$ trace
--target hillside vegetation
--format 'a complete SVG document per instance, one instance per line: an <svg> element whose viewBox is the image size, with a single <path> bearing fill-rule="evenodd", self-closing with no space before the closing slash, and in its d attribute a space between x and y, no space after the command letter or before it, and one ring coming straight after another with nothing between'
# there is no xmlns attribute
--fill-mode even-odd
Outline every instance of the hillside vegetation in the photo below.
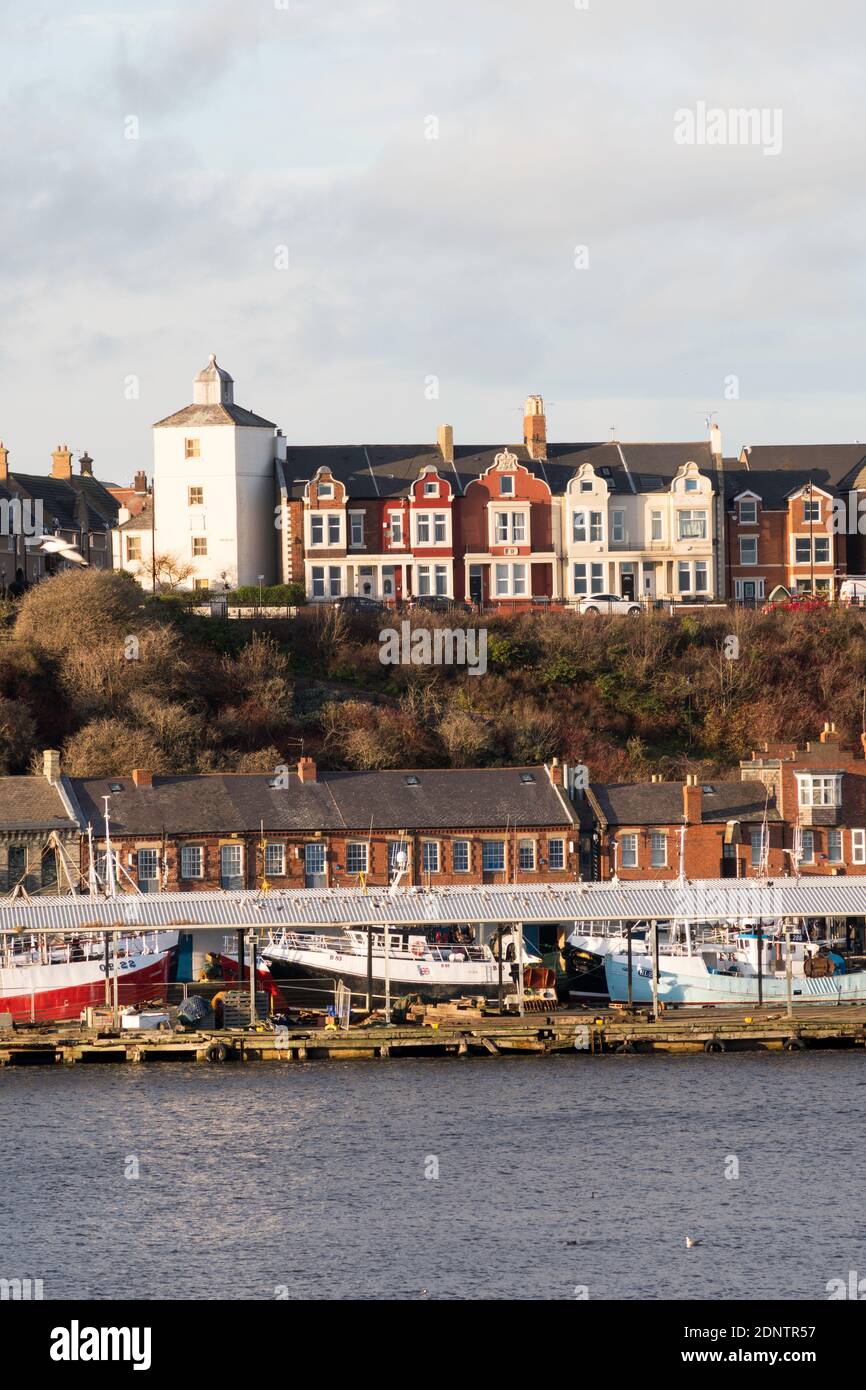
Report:
<svg viewBox="0 0 866 1390"><path fill-rule="evenodd" d="M866 681L866 625L856 610L611 618L556 614L469 619L488 630L488 671L481 677L457 668L381 665L378 619L305 609L295 620L254 623L194 617L181 607L148 598L129 575L88 570L62 574L32 588L9 613L0 652L0 772L25 773L44 747L61 747L65 770L74 776L125 773L138 766L167 771L270 770L305 751L330 768L490 765L541 761L555 755L587 764L594 780L644 779L653 770L678 779L690 770L709 776L727 772L761 740L803 741L832 718L843 735L859 738ZM446 617L413 614L412 628L448 626Z"/></svg>

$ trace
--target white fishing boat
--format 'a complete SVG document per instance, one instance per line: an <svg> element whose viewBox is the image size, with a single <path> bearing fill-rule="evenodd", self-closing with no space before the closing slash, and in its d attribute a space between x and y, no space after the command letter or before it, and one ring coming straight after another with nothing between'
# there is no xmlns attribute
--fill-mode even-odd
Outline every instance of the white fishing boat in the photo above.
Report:
<svg viewBox="0 0 866 1390"><path fill-rule="evenodd" d="M500 989L499 937L492 947L475 941L474 927L454 926L373 929L368 947L368 930L346 928L335 936L285 930L272 935L262 954L288 1002L299 997L298 986L307 986L303 993L313 992L323 1004L341 983L355 994L366 994L368 986L368 948L371 952L372 988L374 996L414 994L426 1002L440 1002L468 994L496 998ZM502 935L502 979L505 990L513 988L522 954L523 969L541 965L541 958L521 940L516 929L507 928Z"/></svg>
<svg viewBox="0 0 866 1390"><path fill-rule="evenodd" d="M768 1003L784 1002L790 993L793 1003L866 1002L866 974L860 957L852 961L837 940L812 941L802 931L794 935L775 925L760 932L755 929L739 931L731 941L701 941L659 952L657 994L660 1003L694 1005L725 1004L756 1005L760 999ZM614 952L605 958L605 972L610 1000L619 1004L629 1000L629 960L624 952ZM631 995L634 1003L653 1002L653 963L651 953L632 958Z"/></svg>

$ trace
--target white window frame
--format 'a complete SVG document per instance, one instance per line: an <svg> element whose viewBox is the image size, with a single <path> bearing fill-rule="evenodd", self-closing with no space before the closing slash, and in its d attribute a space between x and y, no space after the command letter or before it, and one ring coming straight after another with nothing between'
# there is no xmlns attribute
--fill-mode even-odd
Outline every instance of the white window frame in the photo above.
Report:
<svg viewBox="0 0 866 1390"><path fill-rule="evenodd" d="M264 869L265 877L286 877L286 847L284 842L278 841L265 842L264 859ZM276 861L277 867L269 863L269 858Z"/></svg>
<svg viewBox="0 0 866 1390"><path fill-rule="evenodd" d="M650 867L657 868L663 868L668 866L667 849L668 838L665 832L650 832ZM661 858L656 857L660 852Z"/></svg>
<svg viewBox="0 0 866 1390"><path fill-rule="evenodd" d="M506 853L506 841L501 839L484 839L482 843L482 872L489 873L496 873L505 872L507 860ZM498 862L494 864L489 863L487 859L495 853Z"/></svg>
<svg viewBox="0 0 866 1390"><path fill-rule="evenodd" d="M742 498L738 504L738 517L740 525L756 525L758 521L757 508L757 499L753 498ZM747 509L750 509L751 515L747 514Z"/></svg>
<svg viewBox="0 0 866 1390"><path fill-rule="evenodd" d="M425 873L431 873L438 874L440 870L441 855L439 841L425 840L422 843L422 871Z"/></svg>
<svg viewBox="0 0 866 1390"><path fill-rule="evenodd" d="M535 872L537 863L536 841L532 839L521 839L518 843L518 868L520 872Z"/></svg>
<svg viewBox="0 0 866 1390"><path fill-rule="evenodd" d="M452 873L469 873L471 865L471 841L464 839L457 839L452 842ZM465 862L458 863L458 856L461 861L465 858Z"/></svg>
<svg viewBox="0 0 866 1390"><path fill-rule="evenodd" d="M739 536L739 542L740 558L739 562L741 566L754 566L758 564L758 536ZM745 553L747 548L751 549L753 553L753 558L747 558Z"/></svg>
<svg viewBox="0 0 866 1390"><path fill-rule="evenodd" d="M843 831L840 829L829 829L827 833L827 861L831 864L836 864L844 862L844 854ZM835 843L838 849L838 853L833 854L832 845Z"/></svg>
<svg viewBox="0 0 866 1390"><path fill-rule="evenodd" d="M841 806L841 774L795 773L798 789L798 804L804 808L837 808Z"/></svg>
<svg viewBox="0 0 866 1390"><path fill-rule="evenodd" d="M692 509L679 508L677 514L678 518L677 529L677 537L680 542L697 540L704 541L708 540L708 514L706 509Z"/></svg>
<svg viewBox="0 0 866 1390"><path fill-rule="evenodd" d="M625 527L625 510L622 508L611 509L610 518L610 535L611 543L622 543L626 540Z"/></svg>
<svg viewBox="0 0 866 1390"><path fill-rule="evenodd" d="M656 509L650 510L650 541L659 542L664 540L664 514L662 510Z"/></svg>
<svg viewBox="0 0 866 1390"><path fill-rule="evenodd" d="M852 829L850 833L851 835L851 841L852 855L851 860L852 864L861 865L866 864L866 829Z"/></svg>
<svg viewBox="0 0 866 1390"><path fill-rule="evenodd" d="M637 868L639 864L639 838L637 832L627 832L619 835L618 840L620 852L618 863L618 868Z"/></svg>
<svg viewBox="0 0 866 1390"><path fill-rule="evenodd" d="M565 840L561 837L548 838L548 869L553 872L564 872L566 867L565 846Z"/></svg>
<svg viewBox="0 0 866 1390"><path fill-rule="evenodd" d="M368 873L369 857L369 842L346 841L346 873L353 875L364 874ZM355 867L350 867L350 860L354 863Z"/></svg>
<svg viewBox="0 0 866 1390"><path fill-rule="evenodd" d="M364 525L365 513L362 511L350 511L348 515L349 517L350 545L353 548L365 548L364 531Z"/></svg>
<svg viewBox="0 0 866 1390"><path fill-rule="evenodd" d="M515 493L515 476L512 474L502 474L500 477L500 497L514 497Z"/></svg>
<svg viewBox="0 0 866 1390"><path fill-rule="evenodd" d="M180 868L179 877L183 880L199 880L204 878L204 846L199 844L182 844L180 850ZM196 856L194 861L197 865L197 871L189 872L190 858Z"/></svg>

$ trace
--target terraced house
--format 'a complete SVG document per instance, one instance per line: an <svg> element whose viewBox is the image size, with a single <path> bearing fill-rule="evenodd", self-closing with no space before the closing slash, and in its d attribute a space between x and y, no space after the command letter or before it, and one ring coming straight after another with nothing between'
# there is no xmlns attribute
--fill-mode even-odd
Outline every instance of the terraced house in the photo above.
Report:
<svg viewBox="0 0 866 1390"><path fill-rule="evenodd" d="M526 400L521 446L455 446L452 426L439 426L436 445L287 448L285 460L277 461L278 510L281 516L281 579L304 582L308 599L322 601L356 595L384 600L437 597L518 607L531 602L566 602L604 592L644 598L713 597L725 593L720 434L715 426L708 441L678 444L548 443L543 399L535 394Z"/></svg>

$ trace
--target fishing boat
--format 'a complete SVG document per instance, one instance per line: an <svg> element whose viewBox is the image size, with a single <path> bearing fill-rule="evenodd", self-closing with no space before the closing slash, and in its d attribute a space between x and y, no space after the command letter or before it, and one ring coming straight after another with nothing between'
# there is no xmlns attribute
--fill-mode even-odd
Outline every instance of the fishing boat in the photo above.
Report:
<svg viewBox="0 0 866 1390"><path fill-rule="evenodd" d="M423 1002L436 1003L467 995L497 998L500 989L499 934L492 945L477 943L472 926L438 926L432 927L374 928L371 933L372 991L375 996L416 994ZM261 953L286 1000L292 1002L311 997L322 1005L341 983L355 994L368 993L368 931L348 928L332 936L285 930L273 934ZM517 929L507 928L501 933L501 976L504 990L512 990L521 958L525 969L541 965L541 959L521 938Z"/></svg>
<svg viewBox="0 0 866 1390"><path fill-rule="evenodd" d="M86 1007L111 1001L115 968L114 942L106 951L102 939L85 937L54 941L45 933L7 941L0 955L0 1013L10 1014L14 1022L44 1022L77 1019ZM179 932L162 931L158 933L119 936L116 945L116 971L119 1003L123 1006L137 1004L164 993Z"/></svg>
<svg viewBox="0 0 866 1390"><path fill-rule="evenodd" d="M793 935L777 925L766 928L741 930L729 941L700 941L659 951L657 995L660 1002L669 1005L754 1004L785 1002L789 993L794 1003L866 1003L866 971L862 957L852 956L838 939L811 940L802 929ZM610 1001L620 1003L628 1001L628 957L619 950L605 957L605 971ZM632 958L631 991L633 1003L653 1002L653 963L651 953Z"/></svg>

